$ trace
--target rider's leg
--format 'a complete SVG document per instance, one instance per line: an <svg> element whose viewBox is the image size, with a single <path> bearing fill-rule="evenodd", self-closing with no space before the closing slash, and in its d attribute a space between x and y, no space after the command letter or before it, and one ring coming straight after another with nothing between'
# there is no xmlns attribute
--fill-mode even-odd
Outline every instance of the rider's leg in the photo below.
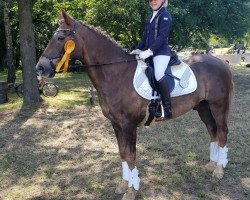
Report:
<svg viewBox="0 0 250 200"><path fill-rule="evenodd" d="M165 118L171 118L172 116L171 106L170 93L168 85L166 75L165 77L165 72L167 68L170 58L170 56L160 55L159 56L155 56L153 59L155 71L155 77L158 83L161 97L162 103L164 110L163 120ZM156 113L156 117L159 118L161 117L161 113ZM161 120L163 119L158 119Z"/></svg>

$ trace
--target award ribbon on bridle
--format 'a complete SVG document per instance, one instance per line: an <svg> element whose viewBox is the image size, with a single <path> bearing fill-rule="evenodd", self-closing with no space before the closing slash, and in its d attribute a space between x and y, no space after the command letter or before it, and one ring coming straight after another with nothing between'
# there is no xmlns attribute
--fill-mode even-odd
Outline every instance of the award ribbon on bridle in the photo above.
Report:
<svg viewBox="0 0 250 200"><path fill-rule="evenodd" d="M68 65L70 57L71 52L75 49L75 42L73 40L69 40L65 43L64 47L65 53L64 55L58 64L55 71L58 73L60 70L63 64L64 64L63 73L66 73L68 68Z"/></svg>

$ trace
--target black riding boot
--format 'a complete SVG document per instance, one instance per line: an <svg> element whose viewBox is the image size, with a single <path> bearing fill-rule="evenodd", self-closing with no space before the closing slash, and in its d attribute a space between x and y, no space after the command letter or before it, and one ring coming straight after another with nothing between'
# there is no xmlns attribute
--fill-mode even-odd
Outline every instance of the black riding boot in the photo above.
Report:
<svg viewBox="0 0 250 200"><path fill-rule="evenodd" d="M171 104L170 93L168 85L166 76L164 76L158 81L159 91L160 89L160 94L162 102L162 105L164 109L164 114L162 117L162 113L161 111L156 113L156 121L159 121L167 119L172 117Z"/></svg>

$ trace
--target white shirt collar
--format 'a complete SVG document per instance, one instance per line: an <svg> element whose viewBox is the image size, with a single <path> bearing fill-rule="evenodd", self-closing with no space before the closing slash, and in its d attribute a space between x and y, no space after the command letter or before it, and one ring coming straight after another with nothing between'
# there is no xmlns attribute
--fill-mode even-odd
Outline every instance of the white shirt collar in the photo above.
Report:
<svg viewBox="0 0 250 200"><path fill-rule="evenodd" d="M152 18L151 16L150 23L151 23L159 11L158 9L157 11L153 11Z"/></svg>

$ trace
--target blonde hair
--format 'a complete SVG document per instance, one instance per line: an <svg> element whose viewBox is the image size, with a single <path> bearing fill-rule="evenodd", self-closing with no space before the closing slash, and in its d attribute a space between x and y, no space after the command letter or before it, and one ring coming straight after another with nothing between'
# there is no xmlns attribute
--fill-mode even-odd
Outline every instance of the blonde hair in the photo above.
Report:
<svg viewBox="0 0 250 200"><path fill-rule="evenodd" d="M164 4L163 2L163 7L167 7L168 5L168 0L165 0Z"/></svg>

